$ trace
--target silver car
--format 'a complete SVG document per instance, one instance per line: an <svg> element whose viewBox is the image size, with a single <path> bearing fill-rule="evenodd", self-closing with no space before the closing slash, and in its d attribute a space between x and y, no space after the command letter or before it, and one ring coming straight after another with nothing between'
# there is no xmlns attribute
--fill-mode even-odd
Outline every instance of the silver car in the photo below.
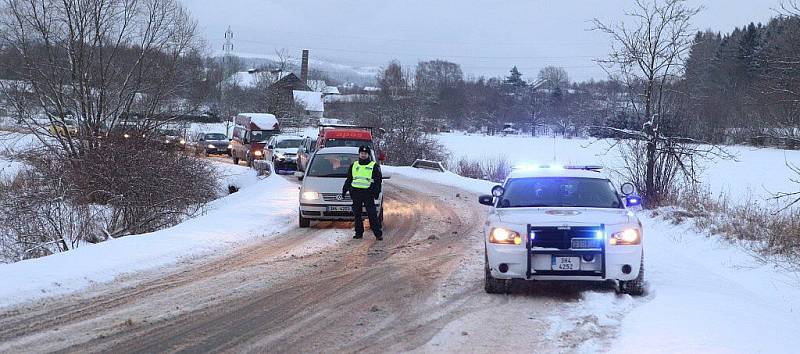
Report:
<svg viewBox="0 0 800 354"><path fill-rule="evenodd" d="M302 181L300 193L299 227L310 227L310 220L353 220L352 201L349 194L342 198L342 188L352 163L358 160L358 147L331 147L318 150L313 154L305 172L296 172L295 176ZM383 221L383 191L375 201L379 218ZM389 179L390 175L383 173L383 179ZM375 157L373 152L372 157L374 162Z"/></svg>

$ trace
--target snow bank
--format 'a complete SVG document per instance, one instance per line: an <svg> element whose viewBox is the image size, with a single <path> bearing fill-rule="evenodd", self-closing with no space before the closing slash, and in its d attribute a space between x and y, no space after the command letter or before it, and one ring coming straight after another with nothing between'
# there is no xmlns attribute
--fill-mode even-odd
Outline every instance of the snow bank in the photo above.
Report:
<svg viewBox="0 0 800 354"><path fill-rule="evenodd" d="M800 323L796 320L800 310L800 275L771 265L760 263L745 251L716 238L699 235L686 225L674 226L660 219L642 218L645 231L646 278L650 292L644 303L627 314L619 331L620 337L615 343L614 351L622 353L640 351L667 353L688 352L716 353L721 352L793 352L800 348Z"/></svg>
<svg viewBox="0 0 800 354"><path fill-rule="evenodd" d="M800 274L760 262L746 251L715 237L699 234L688 225L673 225L665 220L640 215L644 228L646 278L648 294L642 298L608 292L589 290L582 292L579 301L568 306L564 315L547 320L551 329L544 335L554 340L577 333L600 333L609 328L618 335L612 341L596 337L582 342L577 352L595 352L607 349L620 353L643 352L673 353L686 352L699 353L738 352L795 352L800 346L800 323L796 319L800 311ZM451 173L386 166L385 170L395 174L458 187L469 191L486 194L494 183L462 177ZM463 320L483 324L493 321L496 316L490 312ZM451 340L446 332L433 337L432 342ZM469 328L469 324L459 323L458 328ZM507 304L506 309L512 309L515 304ZM503 301L519 301L512 298Z"/></svg>
<svg viewBox="0 0 800 354"><path fill-rule="evenodd" d="M298 197L297 187L278 175L259 180L254 178L254 171L239 166L238 175L233 179L242 185L241 191L212 202L205 214L186 221L171 228L147 234L128 236L94 245L83 246L71 251L41 258L0 265L0 307L8 306L30 300L77 291L99 282L108 282L123 274L166 266L187 258L217 253L236 245L252 239L269 237L291 228L295 219ZM236 172L237 166L230 165L230 172Z"/></svg>
<svg viewBox="0 0 800 354"><path fill-rule="evenodd" d="M448 171L442 172L408 167L382 166L382 171L401 175L412 178L424 180L429 182L452 186L472 192L480 194L490 194L491 188L498 184L492 182L466 178Z"/></svg>

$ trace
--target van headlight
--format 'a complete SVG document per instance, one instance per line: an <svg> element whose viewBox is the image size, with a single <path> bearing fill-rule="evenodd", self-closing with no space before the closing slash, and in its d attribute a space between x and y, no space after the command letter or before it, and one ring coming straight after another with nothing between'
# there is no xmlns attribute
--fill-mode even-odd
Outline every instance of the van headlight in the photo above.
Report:
<svg viewBox="0 0 800 354"><path fill-rule="evenodd" d="M631 228L612 234L608 242L612 245L637 245L641 243L641 235L639 229Z"/></svg>
<svg viewBox="0 0 800 354"><path fill-rule="evenodd" d="M318 192L314 192L311 191L307 192L303 192L302 195L302 199L305 200L318 200L319 198L319 194Z"/></svg>
<svg viewBox="0 0 800 354"><path fill-rule="evenodd" d="M522 239L519 233L515 231L502 228L495 228L491 230L489 237L489 242L499 244L512 244L519 245L522 243Z"/></svg>
<svg viewBox="0 0 800 354"><path fill-rule="evenodd" d="M261 157L263 153L262 152L261 150L255 150L254 152L254 156L259 157Z"/></svg>
<svg viewBox="0 0 800 354"><path fill-rule="evenodd" d="M211 144L210 144L206 147L210 149L215 149L215 145Z"/></svg>

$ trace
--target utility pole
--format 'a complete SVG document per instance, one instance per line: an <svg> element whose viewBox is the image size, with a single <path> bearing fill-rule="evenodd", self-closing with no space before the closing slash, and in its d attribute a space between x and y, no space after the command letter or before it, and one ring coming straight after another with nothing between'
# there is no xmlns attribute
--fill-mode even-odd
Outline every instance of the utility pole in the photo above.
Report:
<svg viewBox="0 0 800 354"><path fill-rule="evenodd" d="M225 118L226 134L229 138L230 136L231 120L230 113L224 103L224 87L227 76L228 66L230 64L233 48L233 41L234 33L229 25L224 35L225 41L223 45L222 72L222 79L219 85L220 87L220 99L219 103L220 107L220 114Z"/></svg>

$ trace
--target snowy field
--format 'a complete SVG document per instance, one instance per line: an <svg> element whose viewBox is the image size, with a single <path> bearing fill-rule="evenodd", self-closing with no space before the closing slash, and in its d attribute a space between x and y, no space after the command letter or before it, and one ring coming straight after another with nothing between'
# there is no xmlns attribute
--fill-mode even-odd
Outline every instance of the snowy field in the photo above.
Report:
<svg viewBox="0 0 800 354"><path fill-rule="evenodd" d="M464 157L475 160L491 159L503 156L513 163L548 163L602 165L614 169L621 166L619 155L615 149L610 149L612 142L608 140L551 138L543 137L466 135L462 133L443 133L436 136L439 142L443 144L454 160ZM786 165L786 161L800 164L800 151L783 150L766 148L760 149L742 146L730 146L727 151L735 156L735 160L711 160L701 161L703 170L699 178L707 189L716 195L723 194L735 201L765 203L773 193L800 190L800 185L791 182L790 178L797 177Z"/></svg>
<svg viewBox="0 0 800 354"><path fill-rule="evenodd" d="M83 246L71 251L0 266L0 307L39 298L73 292L98 283L110 281L127 273L162 267L195 257L222 252L249 241L271 237L294 226L298 199L296 186L277 175L262 179L255 176L254 170L245 167L228 164L220 164L224 176L220 186L231 184L237 185L241 188L238 192L212 202L205 213L173 227L147 234L127 236L98 244Z"/></svg>
<svg viewBox="0 0 800 354"><path fill-rule="evenodd" d="M619 332L609 349L592 339L586 340L576 352L593 352L607 349L621 353L641 352L656 353L716 353L791 352L800 346L800 323L795 319L800 311L800 274L762 263L746 252L714 236L698 234L689 225L676 225L643 212L639 216L643 222L647 295L640 298L603 291L583 291L579 299L568 307L566 315L548 319L553 325L550 331L568 335L597 334L611 329ZM485 323L492 323L497 314L478 310L450 324L437 334L422 351L451 351L469 347L462 330L486 332ZM486 193L491 183L465 178L453 174L402 167L386 167L389 172L478 192ZM525 308L518 308L525 295L512 295L508 300L508 312L519 311L518 322L502 325L517 329L529 327L531 321Z"/></svg>

